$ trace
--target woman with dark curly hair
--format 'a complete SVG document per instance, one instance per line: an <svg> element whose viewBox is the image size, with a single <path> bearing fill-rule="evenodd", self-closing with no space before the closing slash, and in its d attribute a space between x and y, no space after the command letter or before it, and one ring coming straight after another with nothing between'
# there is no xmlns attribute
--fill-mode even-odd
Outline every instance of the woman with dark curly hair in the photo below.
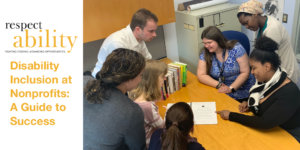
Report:
<svg viewBox="0 0 300 150"><path fill-rule="evenodd" d="M96 78L88 82L85 88L84 93L85 98L84 103L84 150L113 150L117 149L124 150L128 149L137 150L145 149L145 141L144 118L143 113L140 107L125 95L126 92L135 88L141 80L143 70L145 66L145 58L137 52L126 49L120 48L113 51L107 58L103 65L102 69L97 73Z"/></svg>
<svg viewBox="0 0 300 150"><path fill-rule="evenodd" d="M250 94L248 102L244 102L239 105L239 109L241 113L249 111L253 112L255 116L250 116L226 110L218 111L217 112L223 119L233 121L251 127L264 129L268 129L279 126L286 130L296 138L300 143L300 91L296 85L280 67L281 62L277 53L274 51L278 49L278 44L270 38L264 36L256 41L255 47L250 56L250 65L252 69L251 72L256 78L256 83L250 90Z"/></svg>

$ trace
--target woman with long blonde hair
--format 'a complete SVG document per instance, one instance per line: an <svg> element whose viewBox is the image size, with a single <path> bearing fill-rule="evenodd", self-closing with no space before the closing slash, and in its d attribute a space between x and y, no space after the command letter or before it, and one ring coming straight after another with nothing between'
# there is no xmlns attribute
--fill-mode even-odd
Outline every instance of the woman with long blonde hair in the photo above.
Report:
<svg viewBox="0 0 300 150"><path fill-rule="evenodd" d="M142 79L137 88L133 90L129 93L129 97L135 101L142 109L144 113L144 124L146 135L146 144L148 145L150 141L150 138L155 129L164 127L163 119L160 116L158 112L158 108L155 103L156 101L161 100L162 95L161 94L161 88L164 83L164 78L167 72L167 65L163 62L156 60L149 60L146 62L146 66L144 70Z"/></svg>

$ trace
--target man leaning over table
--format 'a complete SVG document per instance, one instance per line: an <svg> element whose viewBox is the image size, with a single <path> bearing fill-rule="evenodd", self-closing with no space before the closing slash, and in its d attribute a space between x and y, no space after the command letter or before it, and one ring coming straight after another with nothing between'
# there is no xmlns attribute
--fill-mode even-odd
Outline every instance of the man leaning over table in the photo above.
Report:
<svg viewBox="0 0 300 150"><path fill-rule="evenodd" d="M125 48L130 49L136 51L140 53L147 59L151 59L152 57L147 48L145 42L150 42L153 38L157 37L156 36L157 25L158 19L155 14L146 9L142 8L137 11L133 16L130 25L127 25L127 27L113 33L105 39L99 51L98 56L98 60L92 73L92 75L94 78L98 71L100 71L105 60L108 55L114 50L118 48Z"/></svg>

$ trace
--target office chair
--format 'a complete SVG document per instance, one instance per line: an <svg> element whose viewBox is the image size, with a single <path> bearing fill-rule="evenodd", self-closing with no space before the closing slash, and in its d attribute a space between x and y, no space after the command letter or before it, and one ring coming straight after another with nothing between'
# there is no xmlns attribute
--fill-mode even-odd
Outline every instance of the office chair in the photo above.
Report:
<svg viewBox="0 0 300 150"><path fill-rule="evenodd" d="M228 41L229 40L236 40L243 46L249 56L250 48L250 43L248 37L243 33L238 31L230 30L226 30L228 31L223 31L222 33Z"/></svg>

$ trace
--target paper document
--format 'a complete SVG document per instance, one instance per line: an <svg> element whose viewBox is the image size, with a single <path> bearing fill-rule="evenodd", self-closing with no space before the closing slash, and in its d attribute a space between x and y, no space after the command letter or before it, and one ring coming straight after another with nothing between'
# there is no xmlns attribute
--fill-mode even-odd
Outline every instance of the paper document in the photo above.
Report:
<svg viewBox="0 0 300 150"><path fill-rule="evenodd" d="M194 120L195 124L217 124L217 115L215 111L216 111L216 106L215 102L193 102L190 104L194 114Z"/></svg>
<svg viewBox="0 0 300 150"><path fill-rule="evenodd" d="M216 109L216 103L214 102L191 102L187 103L191 106L194 116L194 124L217 124L217 114L215 113ZM168 109L175 103L168 103L167 105L167 109Z"/></svg>

